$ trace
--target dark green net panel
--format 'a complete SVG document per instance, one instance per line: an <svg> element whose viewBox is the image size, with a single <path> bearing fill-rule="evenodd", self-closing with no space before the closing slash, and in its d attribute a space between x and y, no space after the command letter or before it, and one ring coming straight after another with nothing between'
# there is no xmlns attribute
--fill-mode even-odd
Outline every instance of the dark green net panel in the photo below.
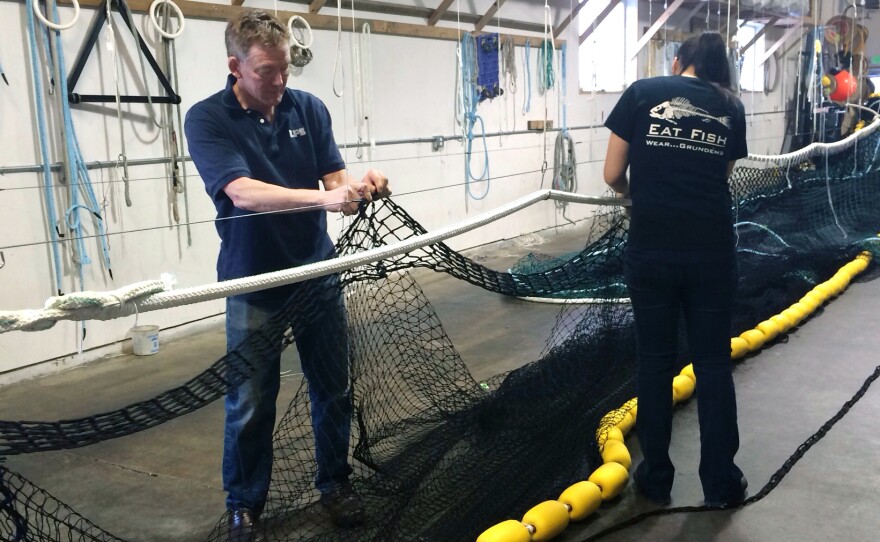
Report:
<svg viewBox="0 0 880 542"><path fill-rule="evenodd" d="M362 541L469 541L498 521L521 516L525 510L589 475L601 462L594 435L602 417L634 396L634 340L631 314L621 276L627 221L619 209L600 209L592 219L582 252L563 256L530 255L506 273L488 269L441 243L345 272L341 276L347 308L353 403L352 440L353 483L364 499L369 519L365 526L352 530L335 529L317 503L309 397L305 381L282 415L275 434L272 487L263 517L266 540ZM744 161L732 177L741 278L733 334L737 334L788 306L862 250L876 250L880 221L880 174L876 158L880 138L875 133L842 151L789 163ZM326 304L316 290L300 285L288 304L266 328L194 378L151 399L80 419L51 422L0 421L0 457L79 447L129 435L192 412L223 396L226 389L246 379L275 332L282 333L290 346ZM411 270L426 267L503 296L592 299L590 304L563 304L539 359L480 384L472 377ZM0 539L6 541L119 540L0 463ZM372 205L342 234L337 245L342 255L395 243L427 232L393 200ZM225 540L225 517L219 518L208 540ZM345 346L330 335L325 343L329 353Z"/></svg>

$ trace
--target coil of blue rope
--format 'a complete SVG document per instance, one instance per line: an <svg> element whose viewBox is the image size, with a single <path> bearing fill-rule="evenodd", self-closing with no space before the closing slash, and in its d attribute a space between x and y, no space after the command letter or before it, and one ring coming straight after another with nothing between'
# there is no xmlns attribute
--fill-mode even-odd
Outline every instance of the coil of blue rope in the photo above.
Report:
<svg viewBox="0 0 880 542"><path fill-rule="evenodd" d="M469 33L463 33L460 44L461 50L461 79L463 99L462 107L466 123L465 181L467 195L478 201L488 196L490 185L489 159L483 119L477 114L480 92L477 82L477 48L476 41L473 35ZM471 161L474 135L474 127L479 121L484 155L483 173L478 177L474 175L471 169ZM476 182L485 181L485 190L479 194L474 193L471 186L472 181Z"/></svg>

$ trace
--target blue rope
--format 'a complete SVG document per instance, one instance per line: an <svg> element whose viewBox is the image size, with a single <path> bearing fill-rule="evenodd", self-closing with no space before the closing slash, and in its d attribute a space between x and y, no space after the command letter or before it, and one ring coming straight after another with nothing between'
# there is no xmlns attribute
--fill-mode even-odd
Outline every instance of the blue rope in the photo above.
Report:
<svg viewBox="0 0 880 542"><path fill-rule="evenodd" d="M563 134L567 134L567 83L566 85L567 77L567 44L563 43L561 47L561 82L562 104L562 112L561 127Z"/></svg>
<svg viewBox="0 0 880 542"><path fill-rule="evenodd" d="M66 135L66 155L73 179L69 179L70 185L70 206L66 213L66 221L76 242L75 261L77 265L81 291L85 289L84 278L84 266L92 263L87 253L78 212L83 209L95 216L95 223L102 249L105 264L112 280L112 269L109 254L109 247L100 206L92 186L88 171L74 130L68 97L68 91L66 77L60 78L60 97L62 114ZM59 73L66 74L66 70L63 49L60 44L60 31L55 31L56 43L58 43L56 60ZM59 18L55 2L51 2L53 19L57 22ZM83 191L85 201L81 203L78 187Z"/></svg>
<svg viewBox="0 0 880 542"><path fill-rule="evenodd" d="M526 40L524 51L525 83L524 101L523 105L522 114L525 115L530 112L531 104L531 86L530 63L530 54L531 48L530 41Z"/></svg>
<svg viewBox="0 0 880 542"><path fill-rule="evenodd" d="M490 187L489 158L485 133L485 126L483 120L477 113L480 96L479 87L477 83L477 47L475 38L469 33L463 33L461 41L461 78L463 93L463 106L467 124L466 133L465 178L466 192L472 199L481 200L488 195ZM480 126L484 155L484 171L479 177L475 177L471 169L471 159L474 134L474 127L478 121ZM486 185L483 194L473 194L471 187L471 181L479 182L485 180Z"/></svg>
<svg viewBox="0 0 880 542"><path fill-rule="evenodd" d="M63 294L61 284L62 279L61 270L60 242L55 221L56 213L54 194L52 188L52 178L46 132L45 106L43 97L42 70L37 54L35 19L33 11L33 0L26 0L26 6L28 29L28 35L34 79L40 150L42 161L42 170L44 193L46 204L46 216L51 240L57 296Z"/></svg>

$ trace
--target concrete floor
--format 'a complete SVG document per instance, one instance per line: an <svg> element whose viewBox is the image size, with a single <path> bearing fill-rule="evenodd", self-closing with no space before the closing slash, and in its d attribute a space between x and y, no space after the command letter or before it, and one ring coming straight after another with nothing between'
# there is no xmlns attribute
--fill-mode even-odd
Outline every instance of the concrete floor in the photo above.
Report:
<svg viewBox="0 0 880 542"><path fill-rule="evenodd" d="M135 541L204 541L224 510L220 476L222 404L217 402L190 415L129 437L79 449L7 458L7 465L99 526L124 539ZM789 335L787 342L779 342L736 364L736 373L742 446L737 460L750 480L750 494L755 494L792 453L854 394L879 362L878 320L873 309L880 304L880 282L857 283ZM796 465L778 487L762 501L738 511L675 515L652 519L602 540L701 541L763 541L876 540L880 529L880 460L880 388L878 384ZM125 356L0 389L0 417L9 420L47 420L68 419L115 409L176 386L196 375L222 355L226 344L221 326L195 336L162 344L159 354L149 357ZM521 366L539 356L560 306L529 303L493 295L441 274L418 272L419 280L451 339L478 380ZM702 499L697 472L700 445L693 399L676 409L672 450L678 473L673 491L673 506L698 505ZM559 254L580 248L583 233L573 228L559 235L535 235L469 253L493 269L504 269L530 250ZM619 499L605 505L586 522L572 525L556 541L580 542L604 528L651 508L627 487ZM284 361L280 404L286 404L300 382L295 351L289 348ZM626 441L637 462L637 442L632 434ZM535 504L556 495L534 495Z"/></svg>

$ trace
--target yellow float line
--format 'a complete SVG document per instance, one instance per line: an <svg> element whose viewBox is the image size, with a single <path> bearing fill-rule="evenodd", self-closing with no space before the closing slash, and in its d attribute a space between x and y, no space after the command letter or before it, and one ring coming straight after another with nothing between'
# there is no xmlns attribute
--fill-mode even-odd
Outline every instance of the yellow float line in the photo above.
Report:
<svg viewBox="0 0 880 542"><path fill-rule="evenodd" d="M542 542L550 540L563 532L571 522L585 519L598 509L602 503L618 496L628 482L631 457L623 438L634 425L637 412L637 399L633 398L605 415L600 421L596 435L603 464L592 473L587 481L578 482L566 489L557 500L545 501L528 510L521 521L509 520L496 524L485 531L478 537L477 542ZM731 339L731 359L735 360L760 349L766 343L796 326L829 299L842 293L854 277L864 271L871 260L870 252L862 252L852 261L846 264L829 279L817 285L799 300L778 314L760 323L755 327ZM692 364L688 364L673 380L673 405L685 401L694 393L696 381Z"/></svg>

